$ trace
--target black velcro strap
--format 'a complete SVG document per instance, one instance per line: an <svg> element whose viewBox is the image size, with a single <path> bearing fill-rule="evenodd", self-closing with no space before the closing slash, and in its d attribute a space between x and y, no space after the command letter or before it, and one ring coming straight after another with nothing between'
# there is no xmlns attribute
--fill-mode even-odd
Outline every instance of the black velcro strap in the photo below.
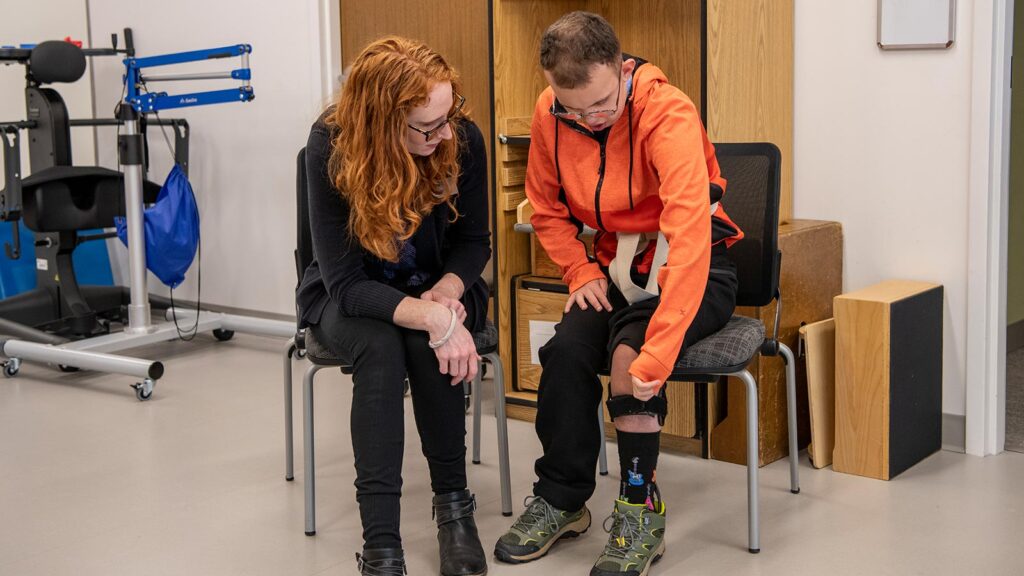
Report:
<svg viewBox="0 0 1024 576"><path fill-rule="evenodd" d="M663 424L668 411L667 399L663 386L659 394L646 401L641 401L630 395L610 396L606 403L610 416L613 421L619 416L634 415L640 415L657 416L660 424Z"/></svg>

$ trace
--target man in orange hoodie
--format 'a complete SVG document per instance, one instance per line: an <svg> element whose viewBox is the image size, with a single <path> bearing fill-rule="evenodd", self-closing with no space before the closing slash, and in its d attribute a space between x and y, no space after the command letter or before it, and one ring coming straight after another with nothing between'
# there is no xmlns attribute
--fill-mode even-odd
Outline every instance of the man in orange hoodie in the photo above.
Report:
<svg viewBox="0 0 1024 576"><path fill-rule="evenodd" d="M609 541L590 574L647 574L651 563L664 553L665 506L655 483L660 431L668 408L664 384L682 350L725 325L734 311L737 277L725 249L743 235L718 204L727 187L695 105L652 64L621 52L619 41L608 22L594 13L572 12L548 27L541 41L540 62L550 87L540 94L533 115L525 191L535 211L531 224L546 252L559 266L571 294L554 337L539 351L543 371L539 386L536 428L544 453L535 463L534 497L522 515L496 544L495 555L500 560L516 563L539 559L559 538L579 535L591 525L586 502L595 490L595 469L601 438L594 421L602 394L597 372L610 367L609 410L617 431L622 483L612 514ZM592 257L579 237L585 226L596 230Z"/></svg>

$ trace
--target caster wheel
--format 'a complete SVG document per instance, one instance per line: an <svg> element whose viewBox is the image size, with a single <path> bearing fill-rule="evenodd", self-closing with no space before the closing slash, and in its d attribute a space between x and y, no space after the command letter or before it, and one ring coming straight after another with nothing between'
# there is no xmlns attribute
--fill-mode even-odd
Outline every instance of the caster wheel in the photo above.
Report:
<svg viewBox="0 0 1024 576"><path fill-rule="evenodd" d="M18 373L20 369L20 365L21 361L17 358L10 358L9 360L3 363L3 372L5 377L11 378L15 377Z"/></svg>
<svg viewBox="0 0 1024 576"><path fill-rule="evenodd" d="M232 339L235 333L231 330L223 329L215 329L211 332L218 341L228 341Z"/></svg>
<svg viewBox="0 0 1024 576"><path fill-rule="evenodd" d="M299 359L300 360L305 358L307 354L305 350L306 349L297 349L295 353L294 354L295 358Z"/></svg>
<svg viewBox="0 0 1024 576"><path fill-rule="evenodd" d="M79 368L72 366L64 365L59 363L58 367L61 372L69 373L78 372Z"/></svg>
<svg viewBox="0 0 1024 576"><path fill-rule="evenodd" d="M151 379L148 378L143 381L132 385L135 391L137 399L140 401L146 401L150 399L152 395L155 386L155 382Z"/></svg>

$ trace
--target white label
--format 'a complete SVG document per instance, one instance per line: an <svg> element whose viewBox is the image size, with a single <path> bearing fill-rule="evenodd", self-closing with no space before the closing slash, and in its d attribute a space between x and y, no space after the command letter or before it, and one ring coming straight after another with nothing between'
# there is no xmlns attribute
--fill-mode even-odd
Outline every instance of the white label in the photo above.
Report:
<svg viewBox="0 0 1024 576"><path fill-rule="evenodd" d="M530 353L531 363L540 365L539 354L539 349L551 339L554 335L557 322L534 320L529 320L529 333Z"/></svg>
<svg viewBox="0 0 1024 576"><path fill-rule="evenodd" d="M41 258L36 258L36 266L38 270L47 271L48 269L48 260Z"/></svg>

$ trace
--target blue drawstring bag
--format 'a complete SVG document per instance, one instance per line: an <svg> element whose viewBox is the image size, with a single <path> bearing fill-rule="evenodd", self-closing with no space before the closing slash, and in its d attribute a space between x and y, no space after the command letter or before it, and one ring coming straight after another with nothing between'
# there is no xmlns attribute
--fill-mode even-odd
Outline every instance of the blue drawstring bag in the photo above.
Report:
<svg viewBox="0 0 1024 576"><path fill-rule="evenodd" d="M176 164L170 172L158 195L155 203L144 211L144 232L146 251L146 266L166 285L174 289L184 281L185 274L195 257L200 237L200 223L198 210L192 188L183 170ZM118 238L127 246L127 227L125 217L116 217L115 222Z"/></svg>

